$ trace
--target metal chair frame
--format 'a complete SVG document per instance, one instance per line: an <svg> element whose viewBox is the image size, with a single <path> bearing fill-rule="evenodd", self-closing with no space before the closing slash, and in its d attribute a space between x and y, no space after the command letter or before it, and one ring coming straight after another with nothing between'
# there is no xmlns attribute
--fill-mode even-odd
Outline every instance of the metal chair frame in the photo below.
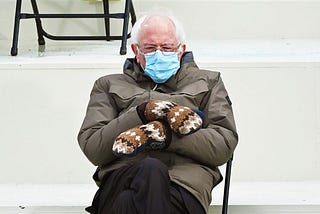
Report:
<svg viewBox="0 0 320 214"><path fill-rule="evenodd" d="M226 214L228 213L228 209L229 193L231 177L231 171L233 158L233 154L232 157L227 161L225 175L224 189L223 200L222 210L222 214Z"/></svg>
<svg viewBox="0 0 320 214"><path fill-rule="evenodd" d="M34 18L36 23L38 38L38 45L45 45L44 37L54 40L104 40L108 41L113 40L122 40L120 50L120 55L125 55L127 51L126 46L127 42L127 38L130 38L130 33L128 33L129 18L131 14L131 21L132 27L136 21L136 17L135 12L133 5L132 0L125 0L125 4L124 13L109 13L109 0L103 0L103 9L104 13L100 14L43 14L39 13L38 7L36 1L37 0L31 0L32 10L33 8L33 13L21 13L22 0L17 0L16 3L15 19L14 26L13 39L11 51L11 56L16 56L18 53L18 41L20 22L21 19L27 19ZM41 21L42 18L104 18L105 24L105 36L58 36L52 35L48 33L43 29ZM114 36L110 35L110 18L117 19L123 19L122 36Z"/></svg>

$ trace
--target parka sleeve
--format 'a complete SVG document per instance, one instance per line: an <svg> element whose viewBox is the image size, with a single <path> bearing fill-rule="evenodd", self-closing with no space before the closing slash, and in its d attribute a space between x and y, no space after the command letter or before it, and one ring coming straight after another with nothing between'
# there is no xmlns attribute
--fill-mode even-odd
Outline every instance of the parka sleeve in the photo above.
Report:
<svg viewBox="0 0 320 214"><path fill-rule="evenodd" d="M198 131L190 135L179 138L174 136L169 150L192 159L196 161L212 168L222 165L227 162L233 153L238 142L238 135L237 135L235 122L230 100L221 78L219 74L213 87L204 98L204 108L202 110L205 116L204 119L204 126Z"/></svg>
<svg viewBox="0 0 320 214"><path fill-rule="evenodd" d="M86 114L82 125L78 135L78 142L82 150L88 159L95 165L99 166L107 164L116 158L112 152L112 148L114 140L120 133L129 129L142 123L134 107L119 116L118 108L113 98L108 92L108 81L104 78L99 78L95 83L91 92Z"/></svg>

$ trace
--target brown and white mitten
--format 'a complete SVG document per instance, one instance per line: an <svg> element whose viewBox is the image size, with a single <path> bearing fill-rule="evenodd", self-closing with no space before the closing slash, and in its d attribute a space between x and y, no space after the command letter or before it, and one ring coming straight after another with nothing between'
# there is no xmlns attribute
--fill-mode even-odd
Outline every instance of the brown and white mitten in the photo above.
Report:
<svg viewBox="0 0 320 214"><path fill-rule="evenodd" d="M113 152L116 156L133 156L137 154L144 149L149 149L156 150L163 149L168 147L171 141L171 132L165 123L158 121L152 121L152 122L139 126L133 128L121 133L115 140L112 148Z"/></svg>
<svg viewBox="0 0 320 214"><path fill-rule="evenodd" d="M180 135L189 135L199 130L202 126L203 121L202 120L202 112L198 110L196 111L184 106L175 106L170 109L166 116L166 120L174 132Z"/></svg>
<svg viewBox="0 0 320 214"><path fill-rule="evenodd" d="M150 101L142 104L137 107L138 113L143 122L147 122L160 119L167 121L173 131L179 135L188 135L195 132L201 128L203 123L202 118L203 116L201 111L197 110L193 110L188 107L178 105L175 103L167 101L155 100Z"/></svg>
<svg viewBox="0 0 320 214"><path fill-rule="evenodd" d="M162 119L166 119L166 116L170 109L178 105L174 103L169 101L153 100L148 101L150 102L141 103L143 104L139 105L137 109L140 117L141 117L144 122L147 122Z"/></svg>

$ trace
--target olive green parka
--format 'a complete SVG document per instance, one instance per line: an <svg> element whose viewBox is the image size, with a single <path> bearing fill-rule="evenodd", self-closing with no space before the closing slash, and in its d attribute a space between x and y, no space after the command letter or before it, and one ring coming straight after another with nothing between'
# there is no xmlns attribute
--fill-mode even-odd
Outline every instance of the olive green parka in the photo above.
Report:
<svg viewBox="0 0 320 214"><path fill-rule="evenodd" d="M238 142L238 138L231 103L219 72L199 69L195 63L191 52L187 52L182 56L181 66L176 75L163 84L156 84L148 77L144 75L142 69L135 59L126 59L123 74L112 74L99 78L94 84L84 120L78 136L79 145L86 156L94 165L98 166L95 178L98 185L106 174L115 169L138 162L147 157L157 158L167 165L171 180L191 192L199 201L207 212L211 199L211 189L223 179L217 167L223 165L231 156ZM152 99L172 101L178 104L202 111L204 115L202 129L190 135L179 137L173 134L171 144L167 149L158 151L144 151L133 157L128 158L124 157L120 158L113 155L112 146L115 139L120 133L143 123L139 117L136 109L138 105Z"/></svg>

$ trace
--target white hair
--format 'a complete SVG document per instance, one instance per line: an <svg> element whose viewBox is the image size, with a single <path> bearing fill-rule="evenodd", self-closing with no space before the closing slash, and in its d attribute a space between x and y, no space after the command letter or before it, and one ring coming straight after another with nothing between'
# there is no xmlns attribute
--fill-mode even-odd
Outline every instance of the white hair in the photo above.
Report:
<svg viewBox="0 0 320 214"><path fill-rule="evenodd" d="M153 14L149 14L145 15L138 19L132 28L131 33L131 43L134 44L138 44L140 34L142 25L147 18L155 16L159 16L168 17L173 23L175 27L176 33L176 38L179 42L181 44L185 44L186 40L186 37L185 32L182 25L174 16L170 15L155 13L151 13Z"/></svg>

